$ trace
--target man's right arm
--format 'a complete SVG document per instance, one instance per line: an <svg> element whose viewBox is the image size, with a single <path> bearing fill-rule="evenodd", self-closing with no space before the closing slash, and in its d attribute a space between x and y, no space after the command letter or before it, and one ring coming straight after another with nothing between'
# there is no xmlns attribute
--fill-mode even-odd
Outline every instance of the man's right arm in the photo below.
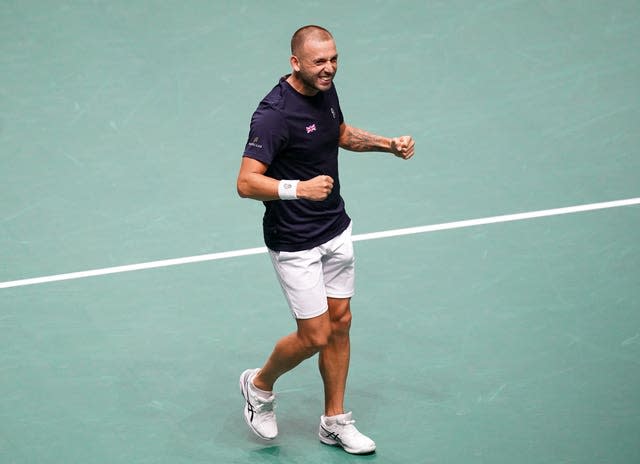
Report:
<svg viewBox="0 0 640 464"><path fill-rule="evenodd" d="M279 199L278 192L278 182L277 180L264 175L268 167L267 165L257 160L244 156L241 165L237 181L237 191L241 198L250 198L261 201L269 201Z"/></svg>
<svg viewBox="0 0 640 464"><path fill-rule="evenodd" d="M265 175L268 168L267 165L255 159L243 156L239 174L237 180L237 190L239 195L243 198L249 198L261 201L266 201L279 200L279 181ZM330 176L321 175L307 181L300 181L297 185L297 189L296 194L298 199L306 199L314 201L322 201L331 193L333 186L333 180Z"/></svg>

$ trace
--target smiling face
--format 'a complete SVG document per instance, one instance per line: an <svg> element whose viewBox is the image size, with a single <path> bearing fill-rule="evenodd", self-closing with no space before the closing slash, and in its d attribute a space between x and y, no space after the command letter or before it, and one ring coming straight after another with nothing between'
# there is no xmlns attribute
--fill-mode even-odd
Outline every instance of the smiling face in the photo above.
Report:
<svg viewBox="0 0 640 464"><path fill-rule="evenodd" d="M338 56L333 38L312 36L306 39L290 60L293 72L289 80L290 84L300 93L311 96L316 94L320 91L325 91L331 88L334 77L337 71L337 64Z"/></svg>

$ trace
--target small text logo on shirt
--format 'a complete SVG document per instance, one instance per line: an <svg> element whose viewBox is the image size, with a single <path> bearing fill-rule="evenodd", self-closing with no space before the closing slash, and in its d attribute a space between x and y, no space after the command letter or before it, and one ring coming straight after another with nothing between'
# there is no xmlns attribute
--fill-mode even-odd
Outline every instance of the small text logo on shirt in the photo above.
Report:
<svg viewBox="0 0 640 464"><path fill-rule="evenodd" d="M252 141L248 143L248 145L259 149L263 148L262 144L259 144L259 137L255 137Z"/></svg>
<svg viewBox="0 0 640 464"><path fill-rule="evenodd" d="M333 107L331 107L330 110L332 115L335 120L336 118L336 113Z"/></svg>
<svg viewBox="0 0 640 464"><path fill-rule="evenodd" d="M313 124L309 126L306 126L306 133L308 134L316 131L316 126L317 125Z"/></svg>

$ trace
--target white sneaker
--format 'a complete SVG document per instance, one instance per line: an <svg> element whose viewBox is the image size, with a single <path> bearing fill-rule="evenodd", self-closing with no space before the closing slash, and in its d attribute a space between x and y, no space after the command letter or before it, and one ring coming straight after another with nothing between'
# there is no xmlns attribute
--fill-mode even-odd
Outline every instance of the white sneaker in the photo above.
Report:
<svg viewBox="0 0 640 464"><path fill-rule="evenodd" d="M363 454L372 453L376 448L375 442L358 431L354 425L355 420L352 420L352 413L349 412L341 415L329 417L321 416L319 431L319 438L322 443L334 446L340 446L347 452L353 454Z"/></svg>
<svg viewBox="0 0 640 464"><path fill-rule="evenodd" d="M244 415L245 420L253 432L262 439L271 440L277 436L278 432L276 418L274 410L275 402L275 395L272 394L269 398L265 399L261 398L253 389L253 379L260 369L248 369L241 374L239 382L241 392L245 400Z"/></svg>

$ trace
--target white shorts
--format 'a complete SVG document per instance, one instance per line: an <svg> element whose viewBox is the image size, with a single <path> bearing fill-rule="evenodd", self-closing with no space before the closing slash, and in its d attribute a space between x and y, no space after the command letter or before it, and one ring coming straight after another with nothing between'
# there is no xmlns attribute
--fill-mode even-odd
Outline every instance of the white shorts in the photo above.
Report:
<svg viewBox="0 0 640 464"><path fill-rule="evenodd" d="M270 257L293 316L297 319L308 319L321 315L328 310L327 298L351 298L354 294L354 285L355 277L354 266L355 262L352 239L352 224L342 234L319 246L311 249L297 252L280 252L269 250Z"/></svg>

